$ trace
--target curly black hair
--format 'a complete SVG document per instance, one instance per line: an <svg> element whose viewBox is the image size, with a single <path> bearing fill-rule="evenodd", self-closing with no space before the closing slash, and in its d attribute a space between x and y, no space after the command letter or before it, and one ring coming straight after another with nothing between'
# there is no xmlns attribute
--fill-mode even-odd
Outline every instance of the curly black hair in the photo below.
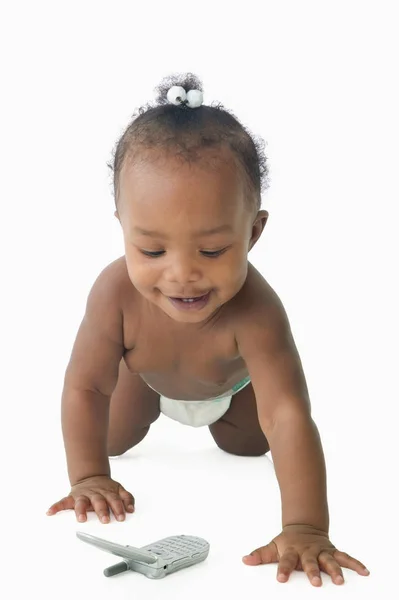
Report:
<svg viewBox="0 0 399 600"><path fill-rule="evenodd" d="M155 89L157 96L154 104L148 103L135 111L131 121L118 141L113 152L113 161L107 164L113 173L113 189L115 204L118 202L120 173L127 157L132 161L144 150L162 149L162 152L169 152L187 162L198 160L201 156L201 150L217 147L226 146L232 151L233 156L245 179L248 195L258 211L261 205L261 193L269 186L267 158L264 151L265 141L261 138L252 134L238 120L232 112L223 107L220 103L191 108L182 103L178 105L171 104L167 98L167 92L173 86L182 86L186 92L193 89L203 91L202 83L198 77L191 73L168 75Z"/></svg>

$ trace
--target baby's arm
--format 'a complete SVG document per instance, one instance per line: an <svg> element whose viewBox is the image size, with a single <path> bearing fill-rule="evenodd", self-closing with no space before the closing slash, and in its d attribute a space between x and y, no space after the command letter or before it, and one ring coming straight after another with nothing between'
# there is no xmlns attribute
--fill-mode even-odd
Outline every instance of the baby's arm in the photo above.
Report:
<svg viewBox="0 0 399 600"><path fill-rule="evenodd" d="M107 433L110 399L117 382L119 365L124 352L122 311L118 294L117 275L111 263L97 278L89 294L84 317L79 328L65 376L62 398L62 427L67 460L69 478L72 485L81 480L94 475L110 475L110 470L107 449Z"/></svg>
<svg viewBox="0 0 399 600"><path fill-rule="evenodd" d="M237 332L237 341L241 354L247 365L256 398L259 421L270 447L281 493L282 507L282 527L293 524L306 524L328 533L329 519L326 485L326 474L324 457L319 434L311 415L310 403L304 374L285 311L276 294L272 290L266 293L262 302L262 291L255 305L246 314L251 316L243 321Z"/></svg>
<svg viewBox="0 0 399 600"><path fill-rule="evenodd" d="M238 319L237 342L250 374L255 393L260 425L269 443L280 488L282 504L282 531L266 545L257 548L242 559L247 565L278 563L277 580L287 582L293 570L301 567L314 587L322 585L321 571L328 573L336 585L344 582L342 567L349 568L364 576L370 574L364 564L357 559L338 549L329 538L329 513L328 509L325 462L319 434L312 417L307 387L300 359L293 338L285 311L278 297L265 282L259 286L259 278L253 294L247 294L242 320Z"/></svg>
<svg viewBox="0 0 399 600"><path fill-rule="evenodd" d="M103 522L109 522L109 506L117 517L123 519L126 510L131 510L135 500L121 485L110 478L110 467L107 449L107 439L110 399L117 382L120 362L124 353L123 332L123 317L121 307L121 286L119 282L118 269L114 262L100 273L89 294L85 314L77 334L65 376L62 397L62 427L71 491L69 495L53 505L47 514L54 514L60 510L75 508L76 517L80 520L86 520L86 510L94 509Z"/></svg>

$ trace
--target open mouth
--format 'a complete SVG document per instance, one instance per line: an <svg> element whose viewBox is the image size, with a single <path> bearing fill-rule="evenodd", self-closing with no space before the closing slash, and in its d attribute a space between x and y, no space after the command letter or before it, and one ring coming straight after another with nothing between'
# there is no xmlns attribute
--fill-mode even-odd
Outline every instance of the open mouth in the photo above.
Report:
<svg viewBox="0 0 399 600"><path fill-rule="evenodd" d="M204 307L208 302L211 292L209 292L201 296L193 297L187 297L183 298L171 297L168 298L173 305L177 308L181 310L198 310Z"/></svg>
<svg viewBox="0 0 399 600"><path fill-rule="evenodd" d="M192 298L186 297L182 298L178 297L172 299L179 300L180 300L184 302L194 302L198 301L203 298L204 298L205 295L200 295L202 296L190 297Z"/></svg>

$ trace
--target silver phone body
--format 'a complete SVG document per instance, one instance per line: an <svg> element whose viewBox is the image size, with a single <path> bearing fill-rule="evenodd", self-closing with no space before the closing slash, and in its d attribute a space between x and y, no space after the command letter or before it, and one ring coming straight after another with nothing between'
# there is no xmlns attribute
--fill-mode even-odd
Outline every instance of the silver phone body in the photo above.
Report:
<svg viewBox="0 0 399 600"><path fill-rule="evenodd" d="M171 536L140 548L135 548L131 546L124 546L81 532L77 532L78 538L99 548L123 558L123 562L104 570L104 575L109 576L129 569L140 573L151 579L160 579L167 575L205 560L209 553L209 543L205 540L196 536L183 535Z"/></svg>

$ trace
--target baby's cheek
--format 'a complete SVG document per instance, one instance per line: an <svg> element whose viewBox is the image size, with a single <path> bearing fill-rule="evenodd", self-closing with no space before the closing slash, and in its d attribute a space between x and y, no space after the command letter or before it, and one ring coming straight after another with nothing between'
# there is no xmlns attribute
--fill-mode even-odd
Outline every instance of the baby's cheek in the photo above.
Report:
<svg viewBox="0 0 399 600"><path fill-rule="evenodd" d="M233 276L236 281L241 281L246 278L248 266L247 254L240 249L236 252L232 255L230 263L230 269Z"/></svg>
<svg viewBox="0 0 399 600"><path fill-rule="evenodd" d="M133 269L132 276L138 288L147 289L145 290L150 291L157 286L159 277L157 273L154 269L145 268L139 265Z"/></svg>
<svg viewBox="0 0 399 600"><path fill-rule="evenodd" d="M243 286L247 277L248 271L248 264L247 260L243 260L238 266L237 264L236 275L236 284L239 290Z"/></svg>
<svg viewBox="0 0 399 600"><path fill-rule="evenodd" d="M241 288L245 281L247 274L247 261L242 259L242 257L236 255L229 263L224 265L219 274L219 283L225 288L229 295L234 295Z"/></svg>
<svg viewBox="0 0 399 600"><path fill-rule="evenodd" d="M126 259L127 264L127 268L130 280L137 289L144 288L149 286L153 277L150 270L144 267L141 261L135 260L127 256Z"/></svg>

